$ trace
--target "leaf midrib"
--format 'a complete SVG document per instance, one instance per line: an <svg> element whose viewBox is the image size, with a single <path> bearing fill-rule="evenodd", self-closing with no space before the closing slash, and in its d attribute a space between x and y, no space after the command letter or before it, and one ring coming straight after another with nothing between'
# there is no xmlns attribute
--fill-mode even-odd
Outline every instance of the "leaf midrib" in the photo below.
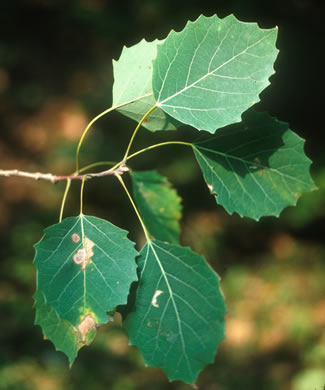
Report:
<svg viewBox="0 0 325 390"><path fill-rule="evenodd" d="M171 288L167 275L161 262L154 248L154 245L161 249L157 244L151 241L148 241L148 245L149 245L152 251L160 269L167 286L168 290L174 309L177 321L182 346L183 354L186 360L187 366L189 371L193 376L193 373L187 356L185 343L182 330L181 320L179 316L178 309L174 298L174 294Z"/></svg>
<svg viewBox="0 0 325 390"><path fill-rule="evenodd" d="M265 35L260 39L253 44L249 46L244 50L229 59L221 65L212 71L211 71L207 73L199 79L170 96L162 101L158 101L160 100L161 93L164 87L164 85L162 86L157 103L157 106L160 107L166 102L172 99L176 96L191 88L209 76L212 75L226 65L237 58L238 57L243 54L248 50L255 46L265 39L272 35L274 31L272 29L270 33ZM166 71L166 75L165 79L166 79L170 70L170 68ZM218 47L215 52L218 51L218 50L220 46L223 41L221 41ZM231 27L230 27L227 33L228 33ZM175 60L175 56L173 60L174 61ZM213 56L214 57L215 53Z"/></svg>

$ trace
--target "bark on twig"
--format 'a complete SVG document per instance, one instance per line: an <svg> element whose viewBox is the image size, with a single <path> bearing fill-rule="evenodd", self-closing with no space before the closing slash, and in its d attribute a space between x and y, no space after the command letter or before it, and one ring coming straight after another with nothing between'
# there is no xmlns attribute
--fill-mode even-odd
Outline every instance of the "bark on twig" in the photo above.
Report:
<svg viewBox="0 0 325 390"><path fill-rule="evenodd" d="M35 172L36 173L21 171L16 169L10 170L4 170L0 169L0 176L8 177L12 177L14 176L19 177L23 177L32 179L37 180L44 180L49 181L54 184L61 181L74 180L84 180L82 179L88 180L95 177L101 177L113 175L122 175L123 173L128 171L128 167L124 164L121 164L119 167L113 170L106 170L101 172L93 173L80 174L64 175L55 175L51 173L47 173Z"/></svg>

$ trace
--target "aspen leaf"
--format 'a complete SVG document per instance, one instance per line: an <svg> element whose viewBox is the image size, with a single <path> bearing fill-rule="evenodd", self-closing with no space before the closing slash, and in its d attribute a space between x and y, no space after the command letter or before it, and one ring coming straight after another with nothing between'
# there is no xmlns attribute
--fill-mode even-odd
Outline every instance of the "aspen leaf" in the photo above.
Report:
<svg viewBox="0 0 325 390"><path fill-rule="evenodd" d="M136 345L143 354L146 364L161 368L168 376L169 380L181 380L187 383L194 383L201 370L209 363L213 362L217 347L224 337L224 325L225 305L223 295L219 286L219 277L208 265L202 257L188 249L154 240L146 244L140 254L138 261L140 276L133 312L127 316L124 325L129 335L131 344Z"/></svg>
<svg viewBox="0 0 325 390"><path fill-rule="evenodd" d="M53 308L61 320L66 320L76 328L85 327L85 318L93 318L96 324L106 323L108 318L107 312L114 310L117 305L126 303L131 283L137 280L135 258L137 254L133 243L126 237L127 232L102 219L90 216L80 215L81 216L67 218L60 223L51 226L45 230L45 235L35 247L36 251L34 262L37 268L37 287L44 295L46 303Z"/></svg>
<svg viewBox="0 0 325 390"><path fill-rule="evenodd" d="M207 17L201 15L195 22L188 22L183 31L179 32L172 31L161 45L158 45L157 56L154 62L153 79L153 90L157 105L167 113L179 121L192 126L200 130L206 130L212 133L219 128L240 121L242 113L258 101L260 92L269 84L269 77L274 73L273 64L279 51L274 47L278 29L262 29L255 23L246 23L238 21L232 14L220 20L217 16Z"/></svg>
<svg viewBox="0 0 325 390"><path fill-rule="evenodd" d="M181 217L181 200L167 179L159 174L157 171L147 171L137 172L133 171L132 174L133 191L136 203L140 213L150 233L153 237L162 241L166 241L177 244L179 241L180 226L179 221Z"/></svg>
<svg viewBox="0 0 325 390"><path fill-rule="evenodd" d="M156 40L149 43L144 39L137 44L131 47L124 47L120 57L117 61L113 61L114 80L113 91L113 106L122 106L116 109L126 116L139 122L149 109L155 105L155 101L152 89L152 60L156 57L157 45L160 41ZM146 119L142 125L149 130L153 131L162 130L174 130L181 124L162 110L157 108Z"/></svg>
<svg viewBox="0 0 325 390"><path fill-rule="evenodd" d="M264 113L259 113L254 110L249 110L243 117L243 122L221 129L214 136L208 135L206 139L193 144L193 149L198 162L210 191L215 197L217 202L224 207L230 214L236 212L241 216L246 216L257 220L263 216L278 216L285 207L295 205L301 194L316 188L310 176L309 170L311 162L304 153L304 140L289 129L288 125L275 119Z"/></svg>

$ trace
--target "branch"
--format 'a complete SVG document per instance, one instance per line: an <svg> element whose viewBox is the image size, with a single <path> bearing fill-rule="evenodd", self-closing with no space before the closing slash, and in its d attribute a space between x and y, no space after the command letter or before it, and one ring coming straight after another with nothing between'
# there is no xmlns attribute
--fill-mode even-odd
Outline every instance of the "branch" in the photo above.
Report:
<svg viewBox="0 0 325 390"><path fill-rule="evenodd" d="M121 175L129 170L125 164L121 164L120 166L113 170L109 169L101 172L93 173L88 173L80 175L81 174L63 175L56 175L49 173L42 173L38 172L34 173L22 171L16 169L12 170L4 170L0 169L0 176L10 177L15 176L29 178L37 180L44 180L49 181L54 184L61 181L74 180L87 180L96 177L101 177L113 175Z"/></svg>

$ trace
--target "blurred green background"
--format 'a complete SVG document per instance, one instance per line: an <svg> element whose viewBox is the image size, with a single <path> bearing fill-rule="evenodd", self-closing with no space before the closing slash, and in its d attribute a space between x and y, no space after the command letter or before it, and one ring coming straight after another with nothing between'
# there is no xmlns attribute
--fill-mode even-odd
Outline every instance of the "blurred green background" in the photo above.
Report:
<svg viewBox="0 0 325 390"><path fill-rule="evenodd" d="M226 214L209 194L190 151L175 146L148 153L132 161L131 167L138 169L157 169L171 180L183 198L182 242L203 255L219 274L227 303L227 340L221 344L214 364L207 367L199 377L197 388L211 390L322 390L325 385L325 168L322 82L323 64L321 54L324 42L322 1L304 0L245 1L235 0L196 1L156 0L111 1L99 0L2 0L0 4L0 168L68 174L74 170L74 150L83 129L90 119L111 105L112 58L118 59L123 45L131 46L144 37L148 40L165 37L171 29L181 30L188 19L195 20L199 14L225 16L233 12L240 20L256 22L263 28L279 26L278 47L280 51L271 85L263 94L259 108L290 124L292 129L306 139L306 152L313 161L312 174L320 190L303 196L296 208L285 209L280 218L263 218L259 223ZM64 186L22 179L0 177L0 390L82 390L191 389L179 382L170 383L159 369L144 367L141 356L136 349L129 347L125 333L115 324L101 328L92 346L82 349L71 371L64 355L55 351L52 343L43 340L40 328L33 325L34 316L32 296L35 289L35 271L32 261L34 254L33 244L41 238L43 228L58 221L58 211ZM90 181L85 190L85 213L109 219L113 223L130 231L130 238L141 244L143 237L135 216L117 182L112 178ZM116 160L122 156L135 123L115 112L99 121L91 132L81 153L82 165L103 159ZM135 143L135 148L170 139L188 139L196 135L194 130L184 127L177 132L151 133L142 129ZM79 183L73 185L66 208L66 215L77 215L79 207Z"/></svg>

